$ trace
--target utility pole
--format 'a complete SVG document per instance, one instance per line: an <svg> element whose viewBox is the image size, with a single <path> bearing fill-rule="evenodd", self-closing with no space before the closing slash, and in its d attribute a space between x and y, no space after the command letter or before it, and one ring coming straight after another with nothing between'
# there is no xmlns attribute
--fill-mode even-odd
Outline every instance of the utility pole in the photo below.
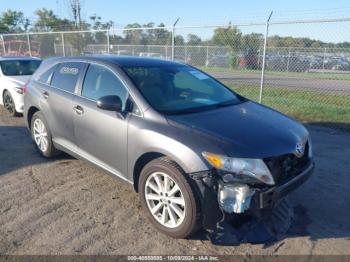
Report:
<svg viewBox="0 0 350 262"><path fill-rule="evenodd" d="M80 30L82 29L81 12L81 5L80 0L70 0L70 5L73 15L73 16L75 23L76 28Z"/></svg>

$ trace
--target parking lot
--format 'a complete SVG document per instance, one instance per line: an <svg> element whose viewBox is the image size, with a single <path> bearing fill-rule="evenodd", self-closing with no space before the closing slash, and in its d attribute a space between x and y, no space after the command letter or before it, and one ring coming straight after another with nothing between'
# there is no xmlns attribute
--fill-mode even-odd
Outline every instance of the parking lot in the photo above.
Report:
<svg viewBox="0 0 350 262"><path fill-rule="evenodd" d="M141 209L137 195L129 185L119 180L114 179L88 164L65 155L57 159L49 161L39 156L24 125L23 118L9 118L1 107L0 112L0 254L188 254L240 254L244 255L259 254L350 254L350 196L349 192L350 178L349 174L350 166L350 134L318 126L307 126L312 135L315 159L317 167L312 178L303 186L291 195L295 213L294 222L287 236L277 242L264 245L242 244L238 246L214 246L200 233L188 240L184 239L176 240L160 234L146 219Z"/></svg>

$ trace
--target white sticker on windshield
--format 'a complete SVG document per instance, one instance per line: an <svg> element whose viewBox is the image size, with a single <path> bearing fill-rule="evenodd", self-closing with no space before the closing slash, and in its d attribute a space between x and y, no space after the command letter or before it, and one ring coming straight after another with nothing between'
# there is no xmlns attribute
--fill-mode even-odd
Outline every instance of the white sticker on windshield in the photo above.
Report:
<svg viewBox="0 0 350 262"><path fill-rule="evenodd" d="M200 71L192 70L190 71L189 71L193 76L200 80L208 79L209 77L201 72Z"/></svg>

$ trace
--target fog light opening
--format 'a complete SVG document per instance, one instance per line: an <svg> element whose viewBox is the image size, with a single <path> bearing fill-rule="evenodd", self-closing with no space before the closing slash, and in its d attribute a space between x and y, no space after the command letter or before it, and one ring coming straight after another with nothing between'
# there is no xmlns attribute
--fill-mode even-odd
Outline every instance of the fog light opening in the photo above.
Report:
<svg viewBox="0 0 350 262"><path fill-rule="evenodd" d="M251 200L255 192L256 191L245 184L241 184L235 183L237 184L227 184L220 187L218 194L218 199L219 203L223 210L227 213L244 213L250 206Z"/></svg>

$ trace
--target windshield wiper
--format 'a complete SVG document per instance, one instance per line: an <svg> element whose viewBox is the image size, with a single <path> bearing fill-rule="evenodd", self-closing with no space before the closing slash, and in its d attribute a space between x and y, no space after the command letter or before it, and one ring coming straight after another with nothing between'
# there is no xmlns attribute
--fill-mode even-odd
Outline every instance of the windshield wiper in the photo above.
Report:
<svg viewBox="0 0 350 262"><path fill-rule="evenodd" d="M233 100L230 100L226 101L216 104L216 107L223 107L233 105L235 105L239 103L239 101Z"/></svg>
<svg viewBox="0 0 350 262"><path fill-rule="evenodd" d="M212 105L210 105L198 107L183 109L179 110L167 111L163 111L163 113L171 115L186 114L190 113L194 113L203 111L216 108L216 104Z"/></svg>
<svg viewBox="0 0 350 262"><path fill-rule="evenodd" d="M171 111L163 111L163 113L171 115L186 114L190 113L194 113L204 111L227 106L234 105L238 104L240 101L233 100L230 100L226 101L216 104L209 105L197 107Z"/></svg>

